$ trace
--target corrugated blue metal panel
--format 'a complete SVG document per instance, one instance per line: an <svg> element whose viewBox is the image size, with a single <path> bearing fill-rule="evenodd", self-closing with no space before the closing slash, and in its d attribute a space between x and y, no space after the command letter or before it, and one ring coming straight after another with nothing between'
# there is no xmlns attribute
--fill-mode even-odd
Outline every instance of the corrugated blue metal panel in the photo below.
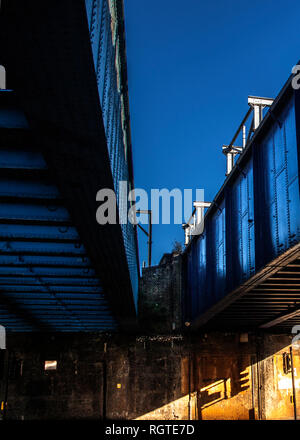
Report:
<svg viewBox="0 0 300 440"><path fill-rule="evenodd" d="M59 222L70 222L70 217L68 211L63 207L54 205L44 206L35 205L33 204L1 203L0 208L0 219L5 221L9 219L18 220L27 220L50 222L48 221ZM14 195L18 196L18 192Z"/></svg>
<svg viewBox="0 0 300 440"><path fill-rule="evenodd" d="M253 162L252 156L246 166L242 168L239 176L228 190L227 197L227 225L229 237L227 241L228 267L228 288L233 289L254 274L255 270L255 244L254 221L254 206L253 183Z"/></svg>
<svg viewBox="0 0 300 440"><path fill-rule="evenodd" d="M132 187L129 177L128 166L127 123L125 112L121 80L121 59L119 51L118 22L117 12L114 1L102 0L86 0L86 9L90 32L90 36L95 69L97 77L98 88L109 155L115 190L119 208L121 208L122 203L127 203L127 210L129 207L127 201L122 201L119 192L119 181L126 181L128 186L128 192ZM138 278L137 252L134 228L130 223L121 225L127 259L135 300L137 306Z"/></svg>
<svg viewBox="0 0 300 440"><path fill-rule="evenodd" d="M28 254L33 255L60 255L58 256L67 255L79 255L86 256L86 251L82 244L48 242L46 245L45 242L38 242L16 241L0 241L0 252L3 254L7 254L24 255Z"/></svg>
<svg viewBox="0 0 300 440"><path fill-rule="evenodd" d="M197 315L203 309L203 305L207 303L208 298L207 297L208 292L207 285L207 260L206 237L206 233L204 233L199 239L192 244L192 249L189 255L189 277L192 281L190 294L191 300L191 318L194 319Z"/></svg>
<svg viewBox="0 0 300 440"><path fill-rule="evenodd" d="M20 275L25 276L33 271L35 275L40 276L46 276L61 277L59 276L70 277L72 280L72 277L78 277L95 276L95 271L91 268L83 268L85 269L77 268L68 268L60 267L56 268L48 267L42 267L36 266L32 269L28 267L24 267L8 266L6 265L3 267L0 266L0 276L4 274L7 275Z"/></svg>
<svg viewBox="0 0 300 440"><path fill-rule="evenodd" d="M8 149L1 145L0 148L0 167L3 169L13 169L36 170L46 170L47 168L46 162L40 152L28 149L16 149L12 147Z"/></svg>
<svg viewBox="0 0 300 440"><path fill-rule="evenodd" d="M294 99L291 99L272 126L261 143L255 146L255 175L257 196L256 201L256 212L255 223L257 240L256 255L257 264L256 269L260 268L300 240L300 212L299 191L298 158L295 122L295 114Z"/></svg>
<svg viewBox="0 0 300 440"><path fill-rule="evenodd" d="M12 266L16 267L23 266L31 266L31 265L43 267L44 266L55 268L77 268L90 269L91 265L90 260L86 257L73 257L51 256L24 256L18 255L16 256L4 254L6 255L0 255L0 266Z"/></svg>
<svg viewBox="0 0 300 440"><path fill-rule="evenodd" d="M218 196L219 206L214 206L205 218L205 232L201 237L192 241L187 253L187 299L189 303L189 314L193 318L205 311L234 289L250 278L257 271L278 256L300 241L299 159L296 134L298 122L295 115L295 96L293 95L282 107L280 114L274 119L267 131L256 138L260 140L252 143L252 148L239 166L235 177L227 182Z"/></svg>
<svg viewBox="0 0 300 440"><path fill-rule="evenodd" d="M28 128L28 123L23 113L20 111L16 109L12 108L0 108L0 127L7 128Z"/></svg>
<svg viewBox="0 0 300 440"><path fill-rule="evenodd" d="M101 286L82 286L74 285L70 286L58 285L53 285L50 290L58 298L60 294L63 297L71 297L75 294L77 298L79 295L92 294L98 294L102 292ZM48 286L42 285L36 282L35 284L26 285L26 283L14 285L6 285L5 292L15 293L17 294L22 293L26 293L26 296L31 293L35 293L39 294L41 291L45 292L49 292Z"/></svg>
<svg viewBox="0 0 300 440"><path fill-rule="evenodd" d="M207 303L207 295L208 295L206 278L207 280L207 262L206 233L204 232L197 242L198 252L198 280L199 284L198 293L197 310L202 311L204 304Z"/></svg>
<svg viewBox="0 0 300 440"><path fill-rule="evenodd" d="M188 278L193 281L188 285L189 289L188 293L189 299L189 304L190 310L188 310L189 319L194 319L194 314L198 307L198 302L199 282L197 274L199 268L194 263L197 259L197 247L196 243L193 243L191 250L188 256Z"/></svg>
<svg viewBox="0 0 300 440"><path fill-rule="evenodd" d="M207 285L211 301L215 302L223 296L226 284L226 246L225 223L225 217L226 213L225 204L225 200L223 200L219 207L212 216L211 221L208 226L208 242L207 240L208 252L208 285Z"/></svg>
<svg viewBox="0 0 300 440"><path fill-rule="evenodd" d="M51 180L43 155L28 145L23 127L21 136L19 128L14 131L19 147L11 147L2 142L0 154L0 296L4 303L0 307L0 324L13 331L31 331L37 329L36 323L49 326L56 331L112 331L118 326L113 317L107 300L102 290L101 282L97 276L76 229L71 223L71 218L56 186ZM13 136L10 126L9 133L10 144ZM20 310L21 314L28 313L24 318L20 317ZM6 140L5 130L2 134Z"/></svg>
<svg viewBox="0 0 300 440"><path fill-rule="evenodd" d="M74 227L70 226L34 225L26 224L28 225L20 224L8 224L2 223L0 230L0 239L13 239L17 240L21 238L29 240L42 240L65 241L79 241L79 236L77 231Z"/></svg>
<svg viewBox="0 0 300 440"><path fill-rule="evenodd" d="M16 179L4 178L6 179L0 177L0 196L16 196L16 195L20 198L31 198L54 199L59 199L60 195L58 190L56 186L49 183L40 182L34 181L26 181L21 179L17 180Z"/></svg>

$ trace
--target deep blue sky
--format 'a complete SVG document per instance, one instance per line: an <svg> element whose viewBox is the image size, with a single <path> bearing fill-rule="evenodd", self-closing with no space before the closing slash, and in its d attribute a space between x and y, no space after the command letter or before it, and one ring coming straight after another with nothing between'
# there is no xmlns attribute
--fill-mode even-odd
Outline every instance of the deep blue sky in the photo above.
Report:
<svg viewBox="0 0 300 440"><path fill-rule="evenodd" d="M298 0L191 0L187 3L180 0L124 0L127 49L132 138L134 163L135 185L149 191L153 188L205 188L205 200L211 202L225 178L225 158L220 151L222 145L229 143L248 108L247 101L248 95L275 97L290 74L292 67L300 59L299 36L300 4ZM183 232L180 225L153 225L153 264L158 264L163 253L171 251L173 242L177 240L183 242ZM140 261L148 259L145 240L140 234Z"/></svg>

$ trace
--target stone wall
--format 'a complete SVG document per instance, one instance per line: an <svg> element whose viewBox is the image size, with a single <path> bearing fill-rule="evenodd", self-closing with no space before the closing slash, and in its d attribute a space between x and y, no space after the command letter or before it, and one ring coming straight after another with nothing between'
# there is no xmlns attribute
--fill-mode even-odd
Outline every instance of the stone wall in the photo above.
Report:
<svg viewBox="0 0 300 440"><path fill-rule="evenodd" d="M181 269L182 265L180 256L176 256L163 260L161 265L143 269L142 277L140 283L138 313L140 329L143 333L166 334L171 334L180 331L182 326L182 300L181 296L182 288L181 284L182 282Z"/></svg>
<svg viewBox="0 0 300 440"><path fill-rule="evenodd" d="M7 350L0 353L0 402L7 402L1 405L0 417L14 420L73 419L136 419L185 420L192 419L215 420L262 419L294 419L294 401L291 371L283 371L283 353L289 354L291 339L289 335L255 334L243 334L228 332L214 332L198 334L188 333L191 329L182 325L182 295L181 256L166 254L159 266L144 269L140 285L139 306L139 319L140 335L83 333L71 334L7 334ZM293 348L295 375L297 411L300 418L300 350ZM44 366L46 361L57 361L57 370L45 371Z"/></svg>
<svg viewBox="0 0 300 440"><path fill-rule="evenodd" d="M7 400L5 417L9 419L98 419L104 417L111 419L150 419L173 420L202 419L293 419L291 373L284 374L282 366L282 353L289 350L290 337L281 335L249 335L248 342L241 342L241 335L234 333L210 333L206 335L136 336L81 334L32 335L8 335L6 357L9 362L9 373L6 369L1 381L1 401ZM296 383L298 412L300 417L300 367L299 350L293 350L297 379ZM44 371L44 360L57 360L57 371Z"/></svg>

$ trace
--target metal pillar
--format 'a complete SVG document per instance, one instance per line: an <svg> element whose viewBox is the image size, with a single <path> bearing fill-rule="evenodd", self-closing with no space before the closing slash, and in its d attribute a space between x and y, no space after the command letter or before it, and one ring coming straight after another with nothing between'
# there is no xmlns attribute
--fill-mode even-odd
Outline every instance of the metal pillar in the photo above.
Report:
<svg viewBox="0 0 300 440"><path fill-rule="evenodd" d="M206 208L210 207L211 203L209 202L195 201L194 204L193 204L196 209L196 223L198 226L202 222L204 218L204 214L205 208Z"/></svg>
<svg viewBox="0 0 300 440"><path fill-rule="evenodd" d="M137 225L145 234L148 238L148 243L147 241L148 247L148 267L151 267L152 257L152 210L140 210L135 212L137 213L135 214L147 214L148 216L148 221L149 229L148 233L140 224L137 224Z"/></svg>
<svg viewBox="0 0 300 440"><path fill-rule="evenodd" d="M4 67L5 66L0 65L0 89L6 89L6 71Z"/></svg>
<svg viewBox="0 0 300 440"><path fill-rule="evenodd" d="M247 126L243 125L243 148L245 148L247 139L246 136L246 127Z"/></svg>
<svg viewBox="0 0 300 440"><path fill-rule="evenodd" d="M248 96L248 104L250 107L247 112L237 130L232 140L229 145L222 147L222 151L226 156L227 160L227 164L226 177L230 174L234 166L234 162L236 155L241 153L246 146L251 137L252 133L258 128L263 118L263 110L265 107L269 107L273 104L274 100L270 98L264 98L252 96ZM234 143L237 139L242 130L243 147L238 147L234 146ZM246 123L249 117L253 111L253 118L247 137L246 130Z"/></svg>
<svg viewBox="0 0 300 440"><path fill-rule="evenodd" d="M224 145L222 148L223 153L226 155L227 161L227 165L226 176L230 174L234 166L234 160L237 154L240 154L243 150L243 148L242 147L234 146L228 146Z"/></svg>
<svg viewBox="0 0 300 440"><path fill-rule="evenodd" d="M297 420L297 409L296 396L295 377L294 365L293 356L293 349L291 345L290 350L290 357L291 367L292 383L293 397L294 415L294 419Z"/></svg>
<svg viewBox="0 0 300 440"><path fill-rule="evenodd" d="M274 100L270 98L264 98L252 96L248 96L248 104L253 108L253 112L254 122L253 129L256 130L260 124L263 118L263 110L265 107L269 107L273 104Z"/></svg>
<svg viewBox="0 0 300 440"><path fill-rule="evenodd" d="M235 153L230 152L226 154L227 162L227 168L226 175L229 175L231 172L234 166L234 159L236 155L236 153Z"/></svg>
<svg viewBox="0 0 300 440"><path fill-rule="evenodd" d="M190 225L188 224L183 224L182 226L184 230L185 234L185 246L188 246L190 239Z"/></svg>
<svg viewBox="0 0 300 440"><path fill-rule="evenodd" d="M196 201L193 205L194 205L194 209L188 223L182 225L183 228L185 232L185 246L188 246L190 239L192 235L200 235L203 231L203 226L204 214L205 208L206 208L210 207L211 203L209 202Z"/></svg>

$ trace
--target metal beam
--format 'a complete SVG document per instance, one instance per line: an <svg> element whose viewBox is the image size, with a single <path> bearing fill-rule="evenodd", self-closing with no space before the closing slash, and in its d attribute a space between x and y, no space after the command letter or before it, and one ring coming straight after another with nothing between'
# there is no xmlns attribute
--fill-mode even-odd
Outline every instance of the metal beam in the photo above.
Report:
<svg viewBox="0 0 300 440"><path fill-rule="evenodd" d="M149 229L148 233L139 223L138 225L148 238L148 267L151 267L152 259L152 214L152 210L140 210L136 211L136 214L144 214L148 215L148 225Z"/></svg>
<svg viewBox="0 0 300 440"><path fill-rule="evenodd" d="M8 314L12 314L25 323L29 324L29 325L37 330L42 331L42 330L49 331L53 331L54 329L50 324L39 319L35 316L29 311L24 309L13 300L4 292L0 291L0 306L4 307L7 310Z"/></svg>
<svg viewBox="0 0 300 440"><path fill-rule="evenodd" d="M279 316L267 322L260 326L260 328L268 328L273 327L277 325L283 323L281 322L286 321L292 318L299 316L299 324L300 322L300 307L298 307Z"/></svg>
<svg viewBox="0 0 300 440"><path fill-rule="evenodd" d="M271 276L272 276L284 267L296 260L300 254L300 243L299 243L278 257L248 280L230 293L207 311L193 321L191 327L192 330L196 330L200 327L208 323L212 319L222 312L232 304L249 293ZM268 292L263 290L264 294Z"/></svg>

